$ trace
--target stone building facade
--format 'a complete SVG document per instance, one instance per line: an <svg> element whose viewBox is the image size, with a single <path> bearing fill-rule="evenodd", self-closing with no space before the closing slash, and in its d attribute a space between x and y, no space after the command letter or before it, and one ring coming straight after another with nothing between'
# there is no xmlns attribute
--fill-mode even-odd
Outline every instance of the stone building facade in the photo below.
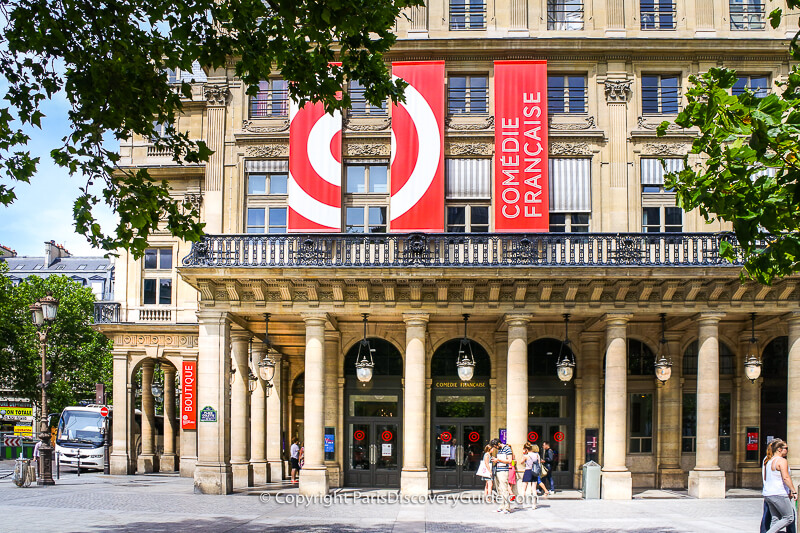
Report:
<svg viewBox="0 0 800 533"><path fill-rule="evenodd" d="M720 262L717 251L729 228L676 208L674 194L664 189L662 159L669 170L679 168L697 132L670 128L666 137L656 138L655 126L676 116L690 76L720 65L736 68L743 78L734 90L768 91L790 71L786 45L798 18L791 14L778 29L770 29L762 3L680 0L674 3L612 0L432 0L397 21L398 42L387 59L394 64L443 64L442 157L441 231L399 231L394 223L392 137L400 116L395 110L367 105L357 84L349 85L355 108L341 118L341 134L326 138L339 160L338 220L331 233L292 232L292 189L302 177L290 175L291 108L281 79L264 80L256 97L248 97L232 66L208 73L196 84L177 125L216 151L205 165L177 165L142 138L121 146L124 163L169 180L175 195L200 204L208 236L194 245L157 234L143 262L123 255L117 263L119 314L99 327L114 339L114 434L112 470L116 473L180 468L202 493L219 493L284 477L290 438L304 441L305 465L300 474L300 491L312 495L340 486L396 486L405 494L475 486L476 459L488 439L503 435L519 455L523 443L549 441L558 453L555 477L558 487L580 487L580 466L591 458L601 464L603 498L626 499L639 487L685 488L698 497L722 497L726 487L760 485L758 461L768 437L781 437L800 445L800 397L786 382L800 371L800 307L795 277L765 287L739 280L740 267ZM498 232L499 132L497 67L502 61L546 61L549 224L540 232ZM175 380L189 362L198 379L192 393L198 421L184 429L175 417ZM155 447L150 385L156 363L165 371L164 450ZM471 381L458 379L455 362L465 329L477 364ZM374 378L366 385L356 378L355 363L365 335L374 351ZM272 387L245 379L268 350L278 364ZM556 376L556 363L564 354L567 314L575 377L564 384ZM745 355L754 347L763 363L763 376L751 384L744 374ZM141 388L142 450L135 449L132 420L137 388ZM654 360L664 352L672 361L672 377L663 384L654 378ZM269 313L269 348L263 342Z"/></svg>

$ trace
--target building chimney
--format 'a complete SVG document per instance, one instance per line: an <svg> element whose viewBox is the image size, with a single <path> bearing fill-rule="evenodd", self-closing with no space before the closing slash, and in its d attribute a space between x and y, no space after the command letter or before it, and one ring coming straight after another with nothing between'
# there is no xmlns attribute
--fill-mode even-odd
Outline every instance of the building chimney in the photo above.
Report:
<svg viewBox="0 0 800 533"><path fill-rule="evenodd" d="M62 245L54 243L56 242L52 240L45 243L45 249L44 268L48 268L58 259L65 257L71 257L71 255Z"/></svg>
<svg viewBox="0 0 800 533"><path fill-rule="evenodd" d="M16 257L17 255L16 251L12 249L9 247L2 245L0 245L0 259L11 257Z"/></svg>

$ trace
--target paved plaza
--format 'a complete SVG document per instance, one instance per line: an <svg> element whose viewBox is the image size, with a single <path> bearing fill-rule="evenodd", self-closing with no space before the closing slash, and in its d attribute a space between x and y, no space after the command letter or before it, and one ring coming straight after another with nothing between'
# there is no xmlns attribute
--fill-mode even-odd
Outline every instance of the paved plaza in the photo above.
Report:
<svg viewBox="0 0 800 533"><path fill-rule="evenodd" d="M105 476L95 473L78 476L71 470L62 474L55 487L18 488L6 477L0 480L0 532L46 531L63 532L173 532L188 531L253 532L423 532L452 533L519 531L610 533L620 531L646 533L713 532L758 532L762 502L753 491L730 491L726 500L694 500L680 492L650 491L638 494L634 500L618 502L580 500L578 492L563 492L547 500L541 498L538 510L518 510L508 515L494 513L496 505L479 501L480 493L436 492L427 503L398 503L395 491L359 491L346 489L335 493L325 502L302 502L295 487L266 487L226 496L195 495L192 480L170 475ZM9 473L14 464L4 460L0 465L0 478Z"/></svg>

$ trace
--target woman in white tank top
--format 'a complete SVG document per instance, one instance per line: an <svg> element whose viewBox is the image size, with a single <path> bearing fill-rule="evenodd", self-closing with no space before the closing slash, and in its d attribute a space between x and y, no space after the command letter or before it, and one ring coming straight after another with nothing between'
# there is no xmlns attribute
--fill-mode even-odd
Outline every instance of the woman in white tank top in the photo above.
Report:
<svg viewBox="0 0 800 533"><path fill-rule="evenodd" d="M796 499L797 495L794 487L786 458L788 447L784 441L776 440L769 444L767 454L762 467L763 488L762 492L772 517L770 527L767 533L775 533L794 522L795 518L791 500Z"/></svg>

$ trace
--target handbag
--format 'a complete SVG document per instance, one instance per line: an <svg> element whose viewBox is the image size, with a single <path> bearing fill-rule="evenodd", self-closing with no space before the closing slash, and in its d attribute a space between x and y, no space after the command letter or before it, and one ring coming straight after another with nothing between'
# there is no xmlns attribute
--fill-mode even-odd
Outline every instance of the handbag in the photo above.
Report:
<svg viewBox="0 0 800 533"><path fill-rule="evenodd" d="M533 463L532 468L532 472L533 476L537 477L541 475L542 466L540 461L537 460L537 461Z"/></svg>
<svg viewBox="0 0 800 533"><path fill-rule="evenodd" d="M490 478L492 477L492 473L491 472L487 467L484 461L481 461L476 473L478 477L486 478Z"/></svg>
<svg viewBox="0 0 800 533"><path fill-rule="evenodd" d="M508 483L512 485L517 483L516 482L516 470L515 461L512 461L509 467Z"/></svg>
<svg viewBox="0 0 800 533"><path fill-rule="evenodd" d="M546 477L549 473L549 471L546 466L542 464L541 467L540 477Z"/></svg>

